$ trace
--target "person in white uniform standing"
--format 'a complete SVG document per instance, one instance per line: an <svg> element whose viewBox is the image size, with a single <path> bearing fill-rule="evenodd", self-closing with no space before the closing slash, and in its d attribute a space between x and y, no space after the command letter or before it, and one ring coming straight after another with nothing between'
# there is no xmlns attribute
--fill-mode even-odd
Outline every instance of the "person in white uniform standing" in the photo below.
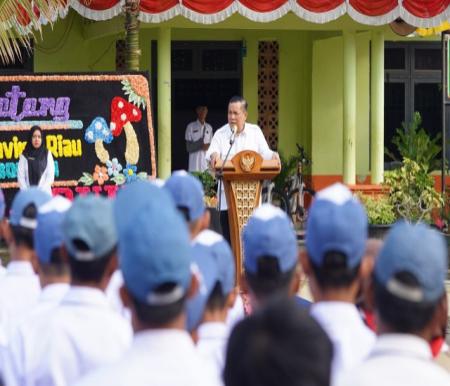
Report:
<svg viewBox="0 0 450 386"><path fill-rule="evenodd" d="M197 349L200 355L206 360L211 361L219 377L222 373L225 360L225 351L230 329L227 325L228 312L234 305L236 297L235 284L235 269L234 258L230 247L223 237L217 233L210 230L205 230L198 236L193 244L193 258L199 270L200 282L200 289L195 297L187 302L187 320L188 328L193 334L197 341Z"/></svg>
<svg viewBox="0 0 450 386"><path fill-rule="evenodd" d="M206 160L210 162L211 168L215 168L217 161L224 160L229 151L228 161L236 154L244 150L251 150L257 152L266 160L275 159L279 160L279 155L270 149L260 128L256 125L246 122L248 114L247 110L248 106L247 101L243 97L237 96L230 99L228 106L228 123L216 131L206 154ZM230 237L228 217L228 208L222 183L220 195L220 218L223 235L228 242L230 242Z"/></svg>
<svg viewBox="0 0 450 386"><path fill-rule="evenodd" d="M36 305L30 309L17 325L10 339L4 364L3 376L6 384L11 386L18 385L25 385L28 378L35 370L41 356L46 356L45 345L41 344L43 335L48 327L48 320L69 289L70 275L68 264L62 255L61 250L63 239L61 228L65 213L71 205L70 201L60 196L56 196L40 208L37 219L37 227L34 233L34 245L38 261L38 272L42 290L41 294Z"/></svg>
<svg viewBox="0 0 450 386"><path fill-rule="evenodd" d="M120 266L124 279L124 286L121 290L122 301L131 310L134 333L134 339L130 350L114 363L99 370L83 379L77 386L99 385L120 386L192 386L218 385L219 381L207 363L202 361L196 352L194 344L186 329L186 314L185 307L187 299L195 295L199 283L191 272L192 252L187 228L167 192L147 181L140 181L126 186L118 192L114 207L116 225L119 237Z"/></svg>
<svg viewBox="0 0 450 386"><path fill-rule="evenodd" d="M189 159L188 172L204 172L208 167L205 157L206 152L208 149L212 139L213 131L211 125L206 122L206 117L209 109L205 106L200 105L196 107L197 120L188 124L185 132L186 148L189 155Z"/></svg>
<svg viewBox="0 0 450 386"><path fill-rule="evenodd" d="M45 354L39 358L35 371L27 376L28 385L66 386L74 384L79 378L103 365L110 363L118 359L130 345L132 336L131 326L111 308L104 292L117 265L117 237L112 210L112 202L105 198L90 195L76 198L66 215L62 224L63 238L63 253L68 258L71 274L71 285L68 291L47 321L47 329L42 332L40 343Z"/></svg>
<svg viewBox="0 0 450 386"><path fill-rule="evenodd" d="M33 235L37 225L36 219L39 207L51 199L50 195L36 187L18 192L13 201L10 214L9 226L5 227L5 237L7 241L10 255L10 261L6 268L6 274L0 281L0 324L2 335L0 345L5 345L17 321L23 317L36 303L41 292L40 282L35 269L35 256Z"/></svg>
<svg viewBox="0 0 450 386"><path fill-rule="evenodd" d="M446 244L442 235L425 224L412 224L400 222L393 226L386 238L385 242L375 263L370 297L374 302L378 323L379 336L368 358L360 365L338 379L337 386L419 386L424 385L443 386L450 385L450 374L433 361L429 343L433 338L442 334L442 327L447 324L447 300L445 288L445 282L448 265Z"/></svg>
<svg viewBox="0 0 450 386"><path fill-rule="evenodd" d="M347 187L341 184L337 183L317 193L310 209L307 221L306 250L301 252L301 261L304 271L309 277L309 286L315 302L311 307L311 313L327 333L333 343L334 350L332 368L332 381L338 375L360 364L369 354L375 342L375 334L365 325L355 304L362 279L369 273L368 260L364 258L366 247L368 228L367 216L361 203L355 198Z"/></svg>

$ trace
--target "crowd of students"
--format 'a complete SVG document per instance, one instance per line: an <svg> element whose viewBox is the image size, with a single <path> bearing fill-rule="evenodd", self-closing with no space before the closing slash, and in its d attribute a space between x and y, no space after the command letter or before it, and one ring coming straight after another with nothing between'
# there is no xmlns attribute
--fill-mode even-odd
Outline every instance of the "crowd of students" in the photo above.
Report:
<svg viewBox="0 0 450 386"><path fill-rule="evenodd" d="M223 237L209 229L209 213L204 206L202 185L194 176L181 171L175 173L161 186L151 182L134 182L120 190L114 200L90 195L76 198L72 203L59 196L52 197L35 187L20 191L14 199L8 220L4 216L4 199L0 196L0 231L9 248L10 262L0 274L0 375L4 385L77 386L168 385L281 386L389 386L450 385L450 375L432 357L449 355L445 337L448 316L445 280L448 266L446 245L439 233L425 225L400 222L393 226L384 242L367 240L367 218L363 207L345 186L338 183L317 193L308 216L305 249L299 251L296 235L290 220L280 209L265 204L256 209L243 230L243 271L241 286L237 288L233 253ZM302 278L306 273L313 303L298 295Z"/></svg>

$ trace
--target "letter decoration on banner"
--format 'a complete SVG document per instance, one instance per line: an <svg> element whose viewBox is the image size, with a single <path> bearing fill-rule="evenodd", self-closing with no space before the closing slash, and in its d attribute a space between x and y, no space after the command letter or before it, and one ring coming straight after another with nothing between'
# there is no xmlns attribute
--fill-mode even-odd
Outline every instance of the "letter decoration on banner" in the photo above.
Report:
<svg viewBox="0 0 450 386"><path fill-rule="evenodd" d="M52 153L55 164L55 181L53 185L54 194L62 194L69 198L89 192L110 196L114 196L119 187L135 180L156 177L155 151L148 80L147 75L134 73L115 75L52 75L0 76L0 186L5 192L8 203L18 187L17 180L17 168L18 160L26 145L29 129L36 124L44 130L46 147Z"/></svg>

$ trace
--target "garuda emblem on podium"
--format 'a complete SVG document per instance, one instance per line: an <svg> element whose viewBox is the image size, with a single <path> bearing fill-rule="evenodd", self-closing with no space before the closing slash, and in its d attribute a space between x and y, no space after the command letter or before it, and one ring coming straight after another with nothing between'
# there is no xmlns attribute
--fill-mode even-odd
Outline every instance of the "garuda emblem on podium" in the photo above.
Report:
<svg viewBox="0 0 450 386"><path fill-rule="evenodd" d="M253 169L255 162L255 157L250 153L249 153L242 155L242 156L240 160L240 165L243 171L246 172L251 172L252 168Z"/></svg>

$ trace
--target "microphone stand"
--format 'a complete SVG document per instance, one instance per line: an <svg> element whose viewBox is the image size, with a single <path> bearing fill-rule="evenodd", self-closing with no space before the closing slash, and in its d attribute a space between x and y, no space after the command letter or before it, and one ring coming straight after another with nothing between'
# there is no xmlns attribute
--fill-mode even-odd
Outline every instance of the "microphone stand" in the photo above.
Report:
<svg viewBox="0 0 450 386"><path fill-rule="evenodd" d="M221 200L222 194L221 194L223 174L225 164L228 159L231 150L235 140L235 131L233 131L232 135L229 142L230 145L227 153L221 167L219 171L216 172L216 177L218 180L218 197L219 195L218 204L218 209L220 215L221 205Z"/></svg>

